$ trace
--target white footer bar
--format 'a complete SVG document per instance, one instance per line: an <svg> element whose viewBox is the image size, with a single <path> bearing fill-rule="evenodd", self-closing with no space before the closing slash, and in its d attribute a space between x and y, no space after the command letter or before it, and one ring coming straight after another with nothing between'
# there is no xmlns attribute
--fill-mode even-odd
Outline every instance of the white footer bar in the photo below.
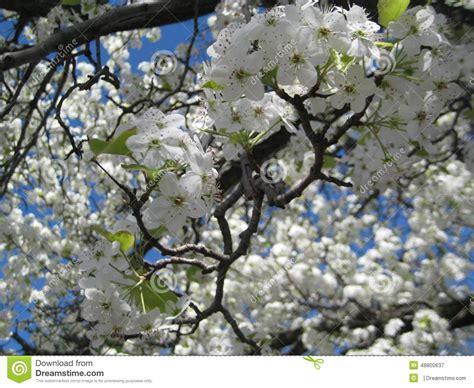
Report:
<svg viewBox="0 0 474 388"><path fill-rule="evenodd" d="M426 357L387 357L355 356L351 357L315 356L305 359L299 356L283 357L142 357L116 356L110 357L76 356L35 356L29 357L13 356L2 356L0 362L0 387L18 387L19 382L22 387L38 386L43 387L101 387L126 386L131 384L135 387L160 387L225 388L230 386L267 387L347 387L351 386L368 388L409 387L427 386L438 387L459 387L474 386L474 356Z"/></svg>

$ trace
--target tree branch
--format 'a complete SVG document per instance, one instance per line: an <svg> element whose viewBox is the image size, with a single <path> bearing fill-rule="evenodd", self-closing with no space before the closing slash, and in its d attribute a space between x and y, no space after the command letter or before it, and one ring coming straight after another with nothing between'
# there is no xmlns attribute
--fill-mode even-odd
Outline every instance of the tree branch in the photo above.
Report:
<svg viewBox="0 0 474 388"><path fill-rule="evenodd" d="M99 16L66 28L52 35L43 42L35 46L18 51L6 53L0 56L0 71L4 71L24 64L37 62L52 52L56 51L59 45L65 46L75 38L79 45L91 41L98 37L117 32L156 27L189 19L195 16L193 0L174 1L166 0L159 0L155 3L149 3L133 5L112 9ZM212 12L217 4L218 0L200 0L198 12L199 16Z"/></svg>

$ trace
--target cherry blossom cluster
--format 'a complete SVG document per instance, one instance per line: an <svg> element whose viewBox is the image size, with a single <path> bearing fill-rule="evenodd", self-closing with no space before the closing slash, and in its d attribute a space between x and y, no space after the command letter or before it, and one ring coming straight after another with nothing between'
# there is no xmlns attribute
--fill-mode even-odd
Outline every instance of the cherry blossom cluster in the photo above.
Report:
<svg viewBox="0 0 474 388"><path fill-rule="evenodd" d="M144 269L138 264L142 258L134 262L121 250L119 243L100 240L92 248L85 251L79 256L80 268L83 277L79 280L79 285L84 292L84 300L81 306L81 316L89 322L90 326L86 334L91 342L91 349L95 350L100 348L107 340L112 341L114 337L123 338L129 335L138 335L153 338L158 342L164 340L167 336L168 323L187 307L188 300L185 296L180 299L168 299L165 294L165 284L160 284L157 278L147 291L152 293L153 297L163 299L163 306L152 308L144 301L140 302L135 291L147 282L144 275Z"/></svg>
<svg viewBox="0 0 474 388"><path fill-rule="evenodd" d="M153 230L163 225L170 233L175 233L182 228L188 217L197 218L202 217L209 213L217 191L216 184L217 172L214 168L213 153L204 151L199 140L183 130L185 123L184 115L176 114L166 115L156 109L150 109L138 119L119 127L117 135L131 129L136 128L136 133L127 139L126 144L131 152L131 158L153 175L148 182L146 188L156 191L158 195L153 197L151 203L147 204L144 214L145 225Z"/></svg>
<svg viewBox="0 0 474 388"><path fill-rule="evenodd" d="M448 105L467 95L468 86L473 74L472 45L452 46L446 35L446 17L437 14L430 6L411 8L385 29L369 19L363 8L355 5L347 10L338 7L322 8L313 1L300 0L294 5L279 6L253 16L249 22L233 22L223 29L208 52L212 59L210 66L205 69L204 86L214 89L212 93L207 93L209 114L227 146L235 149L236 144L245 146L245 136L227 135L236 131L240 134L256 131L273 131L276 114L283 111L292 112L292 101L277 98L284 92L292 98L299 97L304 99L306 109L313 117L311 124L316 131L321 130L330 112L342 113L328 132L330 134L343 122L352 116L359 115L358 125L349 132L359 145L345 154L343 160L351 166L353 186L360 188L389 163L393 165L374 187L383 188L402 176L409 166L424 158L437 156L452 146L452 138L443 136L454 116L444 117L444 123L438 120L448 111ZM289 121L297 122L293 113ZM402 158L394 158L400 152L404 154Z"/></svg>
<svg viewBox="0 0 474 388"><path fill-rule="evenodd" d="M126 156L136 163L123 165L124 168L131 168L146 172L147 177L146 186L140 190L148 199L143 207L143 225L151 235L167 233L175 235L180 231L189 217L194 218L206 217L215 201L217 172L214 168L212 154L204 151L198 139L192 137L183 130L185 123L184 116L177 114L165 114L156 109L150 109L138 118L120 126L113 138L119 138L132 131L132 135L127 137L125 144L129 152ZM145 292L151 292L154 298L167 299L154 289L143 265L143 258L139 252L133 252L135 260L128 255L118 241L107 241L103 238L80 258L80 268L85 275L79 283L84 292L85 298L82 308L83 317L94 324L88 335L94 347L100 346L106 337L149 332L160 328L165 318L171 316L177 307L183 304L184 300L169 300L159 309L142 303L132 292L144 284ZM118 233L123 232L129 234L133 231L138 234L137 220L124 220L115 226L114 232Z"/></svg>
<svg viewBox="0 0 474 388"><path fill-rule="evenodd" d="M250 147L265 139L278 130L280 125L284 125L290 133L296 131L293 121L297 118L293 109L273 92L267 93L258 102L248 98L242 98L234 103L216 99L214 91L205 90L207 108L199 113L193 124L196 130L210 133L224 139L223 155L227 159L233 159L242 151L242 147ZM213 127L218 131L209 130Z"/></svg>

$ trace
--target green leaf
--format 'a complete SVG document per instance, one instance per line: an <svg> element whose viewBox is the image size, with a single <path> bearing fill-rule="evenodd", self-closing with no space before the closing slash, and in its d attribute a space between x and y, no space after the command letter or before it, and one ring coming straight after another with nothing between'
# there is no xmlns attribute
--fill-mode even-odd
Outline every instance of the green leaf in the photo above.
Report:
<svg viewBox="0 0 474 388"><path fill-rule="evenodd" d="M108 240L109 241L113 241L112 238L113 234L110 232L109 232L100 226L99 225L95 225L91 227L91 229Z"/></svg>
<svg viewBox="0 0 474 388"><path fill-rule="evenodd" d="M378 47L384 48L390 50L394 47L394 43L390 42L386 42L380 41L379 42L375 42L375 45Z"/></svg>
<svg viewBox="0 0 474 388"><path fill-rule="evenodd" d="M135 238L133 234L125 230L121 230L116 233L112 233L104 229L100 226L97 225L92 227L92 230L99 234L105 238L110 242L118 241L120 244L120 248L124 253L133 247L135 242Z"/></svg>
<svg viewBox="0 0 474 388"><path fill-rule="evenodd" d="M145 172L148 178L153 179L163 170L157 170L151 169L145 166L137 164L122 164L121 167L126 170L133 171L141 171ZM155 182L157 184L158 182L159 181Z"/></svg>
<svg viewBox="0 0 474 388"><path fill-rule="evenodd" d="M171 85L166 78L166 76L160 76L160 80L162 83L162 88L166 91L172 91L173 89Z"/></svg>
<svg viewBox="0 0 474 388"><path fill-rule="evenodd" d="M331 156L326 156L325 155L324 160L323 168L331 168L335 167L337 163L335 158Z"/></svg>
<svg viewBox="0 0 474 388"><path fill-rule="evenodd" d="M144 171L149 179L154 181L154 185L158 184L164 172L168 171L172 171L178 174L185 172L186 165L180 164L173 160L166 160L164 164L160 168L156 169L151 169L145 166L138 164L122 164L121 167L127 170L134 171Z"/></svg>
<svg viewBox="0 0 474 388"><path fill-rule="evenodd" d="M168 229L164 226L162 225L157 228L149 230L150 234L155 238L158 238L162 236L167 230Z"/></svg>
<svg viewBox="0 0 474 388"><path fill-rule="evenodd" d="M474 109L472 109L468 111L465 114L466 118L467 118L474 121Z"/></svg>
<svg viewBox="0 0 474 388"><path fill-rule="evenodd" d="M67 242L63 249L61 253L61 256L67 258L69 258L71 256L72 252L72 248Z"/></svg>
<svg viewBox="0 0 474 388"><path fill-rule="evenodd" d="M198 273L201 271L198 267L192 266L186 270L186 275L189 281L195 281L197 278Z"/></svg>
<svg viewBox="0 0 474 388"><path fill-rule="evenodd" d="M273 69L265 73L262 78L262 82L266 85L273 85L275 84L278 70L278 67L274 67Z"/></svg>
<svg viewBox="0 0 474 388"><path fill-rule="evenodd" d="M379 0L378 4L379 22L382 26L387 27L391 21L395 21L399 19L399 17L403 14L410 4L410 0Z"/></svg>
<svg viewBox="0 0 474 388"><path fill-rule="evenodd" d="M120 166L124 169L132 171L143 171L147 173L151 173L155 170L153 170L145 166L138 164L123 164Z"/></svg>
<svg viewBox="0 0 474 388"><path fill-rule="evenodd" d="M130 137L136 134L137 130L136 127L125 131L115 138L108 142L103 140L97 139L89 139L89 145L91 150L96 156L102 154L125 155L130 154L130 151L126 145L126 140Z"/></svg>
<svg viewBox="0 0 474 388"><path fill-rule="evenodd" d="M338 52L334 49L330 49L330 57L329 61L335 65L338 69L344 72L345 72L350 65L354 62L354 58L351 56L346 54L342 54Z"/></svg>
<svg viewBox="0 0 474 388"><path fill-rule="evenodd" d="M220 85L216 82L212 80L210 80L205 83L204 83L202 87L205 88L209 88L218 91L220 91L224 89L224 87Z"/></svg>
<svg viewBox="0 0 474 388"><path fill-rule="evenodd" d="M133 252L129 257L129 261L131 266L133 270L140 274L146 273L145 272L143 255L136 252Z"/></svg>
<svg viewBox="0 0 474 388"><path fill-rule="evenodd" d="M113 236L114 241L119 241L120 245L122 251L127 251L133 247L135 242L135 238L133 234L130 232L125 230L121 230L116 233Z"/></svg>
<svg viewBox="0 0 474 388"><path fill-rule="evenodd" d="M73 6L81 4L81 0L63 0L62 3L62 5L67 6Z"/></svg>
<svg viewBox="0 0 474 388"><path fill-rule="evenodd" d="M429 157L430 154L424 149L418 149L420 150L416 151L416 155L423 158Z"/></svg>
<svg viewBox="0 0 474 388"><path fill-rule="evenodd" d="M154 290L149 280L138 281L134 286L125 287L125 289L128 294L130 302L131 302L141 309L145 313L154 310L158 308L162 313L169 311L169 307L175 305L179 298L170 290L166 289L164 285L160 285L160 293Z"/></svg>
<svg viewBox="0 0 474 388"><path fill-rule="evenodd" d="M98 139L91 139L89 140L89 144L91 151L96 155L98 155L105 152L102 152L108 147L109 143L105 141Z"/></svg>
<svg viewBox="0 0 474 388"><path fill-rule="evenodd" d="M301 172L303 167L304 167L304 162L302 161L297 161L296 164L296 170L297 172Z"/></svg>

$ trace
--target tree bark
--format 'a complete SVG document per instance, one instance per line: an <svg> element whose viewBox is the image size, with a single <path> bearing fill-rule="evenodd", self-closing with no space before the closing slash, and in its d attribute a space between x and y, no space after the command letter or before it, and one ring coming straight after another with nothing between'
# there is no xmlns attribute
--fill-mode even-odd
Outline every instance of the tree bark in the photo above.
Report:
<svg viewBox="0 0 474 388"><path fill-rule="evenodd" d="M26 64L38 62L49 54L57 50L60 45L64 47L74 41L78 45L86 43L98 37L117 32L155 27L187 20L194 16L193 9L194 0L173 1L169 0L159 0L155 3L148 3L115 8L99 16L67 28L54 34L38 45L18 51L6 53L0 56L0 72ZM200 16L213 12L219 0L198 0L199 4L198 11Z"/></svg>
<svg viewBox="0 0 474 388"><path fill-rule="evenodd" d="M29 17L47 16L50 10L60 3L60 0L0 0L0 8L18 13L19 15Z"/></svg>

